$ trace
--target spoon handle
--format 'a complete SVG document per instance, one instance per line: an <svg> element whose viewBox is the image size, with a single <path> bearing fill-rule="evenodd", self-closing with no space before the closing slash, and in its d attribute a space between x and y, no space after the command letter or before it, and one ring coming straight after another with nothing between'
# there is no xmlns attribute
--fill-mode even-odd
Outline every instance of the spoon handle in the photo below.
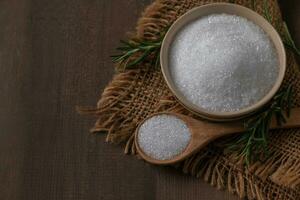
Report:
<svg viewBox="0 0 300 200"><path fill-rule="evenodd" d="M240 122L236 122L216 123L205 121L201 121L185 116L186 117L181 116L184 121L186 122L192 133L193 137L189 146L189 150L183 153L178 159L182 159L188 156L192 153L202 148L214 140L222 136L238 133L245 131L244 125ZM278 126L275 118L273 118L270 127L272 129L276 129L293 128L300 127L300 108L294 108L292 110L290 118L288 118L286 123L281 126Z"/></svg>
<svg viewBox="0 0 300 200"><path fill-rule="evenodd" d="M199 134L207 136L209 138L214 139L218 137L231 134L238 133L245 131L244 125L240 122L235 122L217 123L205 121L201 121L192 119L187 119L184 121L186 121L191 129L191 130L195 132L195 134ZM276 129L293 128L300 127L300 108L293 108L291 112L291 116L287 119L286 123L281 126L278 125L274 116L273 118L270 127L272 129Z"/></svg>

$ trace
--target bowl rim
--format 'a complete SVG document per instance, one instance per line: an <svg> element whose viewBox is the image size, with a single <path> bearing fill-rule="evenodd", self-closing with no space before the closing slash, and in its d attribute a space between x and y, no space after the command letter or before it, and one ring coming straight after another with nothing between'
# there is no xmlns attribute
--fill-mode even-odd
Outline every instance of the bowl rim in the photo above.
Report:
<svg viewBox="0 0 300 200"><path fill-rule="evenodd" d="M163 76L170 90L175 96L179 103L193 113L199 116L210 120L219 121L227 121L239 119L247 116L253 113L268 103L273 97L279 89L284 79L286 68L286 54L284 45L280 36L273 26L263 17L251 9L236 4L226 3L213 3L194 8L184 14L173 23L167 32L163 40L160 53L160 63ZM274 44L279 62L279 70L277 79L269 92L264 97L254 104L238 111L228 112L211 112L200 107L187 100L176 87L172 80L171 76L168 69L169 52L169 48L176 34L180 29L193 20L214 13L224 13L231 14L243 17L251 21L260 27L269 37L273 44ZM210 12L210 11L220 10L217 12ZM264 26L258 24L258 22L264 25Z"/></svg>

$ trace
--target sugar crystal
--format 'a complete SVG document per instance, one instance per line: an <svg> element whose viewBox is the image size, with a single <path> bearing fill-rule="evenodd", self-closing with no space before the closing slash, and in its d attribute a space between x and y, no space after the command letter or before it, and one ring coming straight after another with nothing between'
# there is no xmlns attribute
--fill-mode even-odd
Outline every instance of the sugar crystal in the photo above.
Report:
<svg viewBox="0 0 300 200"><path fill-rule="evenodd" d="M162 160L167 160L172 158L183 152L189 143L191 136L189 129L185 123L185 122L178 118L172 115L163 114L161 115L157 115L150 118L145 121L140 127L138 134L137 140L140 147L144 153L151 157L155 159Z"/></svg>
<svg viewBox="0 0 300 200"><path fill-rule="evenodd" d="M226 14L213 14L195 20L183 27L176 35L170 47L169 55L170 71L173 82L177 88L187 100L198 107L211 112L229 112L238 111L248 107L256 103L264 97L271 89L276 81L279 71L279 63L276 51L274 45L266 33L257 25L245 18L238 16Z"/></svg>

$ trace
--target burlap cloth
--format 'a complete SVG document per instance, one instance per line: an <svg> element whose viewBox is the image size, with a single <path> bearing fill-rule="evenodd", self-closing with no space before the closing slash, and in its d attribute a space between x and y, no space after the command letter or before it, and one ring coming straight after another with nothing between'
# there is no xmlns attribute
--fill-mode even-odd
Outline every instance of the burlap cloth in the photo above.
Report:
<svg viewBox="0 0 300 200"><path fill-rule="evenodd" d="M291 129L273 131L269 142L272 155L263 163L257 162L246 168L234 153L225 153L222 144L223 140L217 141L210 145L204 150L200 152L176 166L185 172L204 179L212 185L220 189L225 188L229 191L238 195L242 198L255 199L287 199L300 200L300 129ZM124 144L126 153L136 154L133 138L133 134L139 122L149 115L155 112L169 110L189 114L186 110L177 103L167 87L161 73L160 69L156 69L151 65L151 61L144 61L137 69L129 70L116 74L112 81L105 89L97 105L97 109L91 111L98 119L92 131L97 132L107 132L107 141L115 143ZM165 29L169 26L180 16L190 9L194 7L214 2L225 2L220 0L155 0L145 11L139 20L133 37L143 40L156 40ZM283 37L286 34L282 27L281 13L278 4L276 0L239 0L235 1L229 1L243 5L252 9L264 16L267 8L272 18L272 22ZM292 83L295 89L293 101L293 106L300 106L300 79L293 53L287 49L288 60L287 67L288 68L284 84Z"/></svg>

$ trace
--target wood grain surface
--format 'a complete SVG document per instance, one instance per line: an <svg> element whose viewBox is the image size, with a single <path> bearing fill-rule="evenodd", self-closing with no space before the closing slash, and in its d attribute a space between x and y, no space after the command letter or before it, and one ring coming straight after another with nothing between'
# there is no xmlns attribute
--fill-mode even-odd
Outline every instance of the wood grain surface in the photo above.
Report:
<svg viewBox="0 0 300 200"><path fill-rule="evenodd" d="M90 135L88 130L94 122L94 118L82 117L75 112L75 105L95 105L103 89L112 77L114 70L109 57L117 46L119 39L124 38L124 33L133 29L137 19L143 10L151 1L147 0L7 0L0 0L0 7L0 167L0 199L7 200L57 200L91 200L95 199L108 200L140 200L144 199L171 200L199 199L204 200L232 200L237 198L223 191L219 191L198 179L184 175L171 168L155 167L133 157L123 155L121 147L104 143L105 135ZM295 0L281 0L284 13L296 42L300 46L300 4Z"/></svg>

